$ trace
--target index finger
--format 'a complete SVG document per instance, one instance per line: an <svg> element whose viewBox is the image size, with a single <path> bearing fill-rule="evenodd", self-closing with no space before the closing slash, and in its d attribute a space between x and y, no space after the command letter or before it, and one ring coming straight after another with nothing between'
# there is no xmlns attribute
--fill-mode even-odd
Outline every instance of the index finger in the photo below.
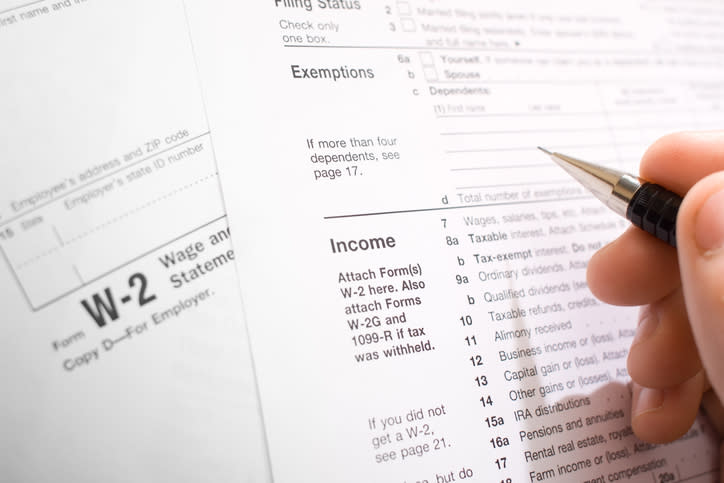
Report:
<svg viewBox="0 0 724 483"><path fill-rule="evenodd" d="M645 153L640 163L640 176L649 181L659 184L668 189L684 196L697 181L715 172L724 170L724 131L705 131L703 132L683 132L666 135L655 142Z"/></svg>

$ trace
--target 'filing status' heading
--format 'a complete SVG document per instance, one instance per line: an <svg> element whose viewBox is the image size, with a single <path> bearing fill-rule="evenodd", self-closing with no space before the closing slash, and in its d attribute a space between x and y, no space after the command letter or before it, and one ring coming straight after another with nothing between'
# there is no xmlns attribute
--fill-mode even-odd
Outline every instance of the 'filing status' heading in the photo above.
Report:
<svg viewBox="0 0 724 483"><path fill-rule="evenodd" d="M275 6L278 7L303 9L307 11L312 11L314 3L316 3L318 9L339 10L361 10L362 6L360 0L317 0L314 2L311 0L275 0Z"/></svg>

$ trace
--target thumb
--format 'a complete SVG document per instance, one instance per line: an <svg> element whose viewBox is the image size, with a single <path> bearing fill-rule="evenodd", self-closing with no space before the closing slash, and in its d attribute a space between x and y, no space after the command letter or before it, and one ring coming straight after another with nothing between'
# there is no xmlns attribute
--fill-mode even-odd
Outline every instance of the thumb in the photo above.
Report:
<svg viewBox="0 0 724 483"><path fill-rule="evenodd" d="M717 394L721 397L724 393L724 320L724 172L719 172L700 180L687 194L681 206L677 221L677 238L678 254L682 281L688 316L703 365Z"/></svg>

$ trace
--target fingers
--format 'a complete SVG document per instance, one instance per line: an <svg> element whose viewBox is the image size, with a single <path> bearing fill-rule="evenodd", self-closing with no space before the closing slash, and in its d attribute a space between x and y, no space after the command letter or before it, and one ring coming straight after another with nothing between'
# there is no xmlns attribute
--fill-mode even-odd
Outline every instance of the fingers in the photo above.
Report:
<svg viewBox="0 0 724 483"><path fill-rule="evenodd" d="M708 383L701 369L701 365L688 321L683 295L680 288L664 298L642 308L639 325L628 356L628 370L633 380L632 423L635 432L640 438L653 443L672 441L685 433L694 421L704 391L708 389Z"/></svg>
<svg viewBox="0 0 724 483"><path fill-rule="evenodd" d="M634 383L632 426L640 438L656 443L671 441L684 434L694 421L703 394L708 388L688 318L695 321L696 342L700 342L715 332L715 339L707 339L709 352L703 355L703 365L713 371L715 388L721 392L724 387L724 374L716 370L724 360L724 350L716 350L724 345L724 323L724 276L716 281L716 272L724 274L724 249L719 263L703 264L702 256L708 249L724 247L724 193L706 216L722 220L719 225L708 223L696 225L692 220L710 194L724 188L724 177L721 182L699 198L689 195L679 218L679 238L687 238L683 252L680 243L679 254L638 230L630 229L620 238L594 256L589 265L588 280L592 292L606 302L621 305L651 305L642 311L641 322L629 354L628 369ZM641 176L684 195L702 178L724 169L724 132L681 133L663 137L648 150L641 163ZM702 324L696 322L703 312L709 315ZM679 264L685 289L680 288ZM708 260L717 259L717 254L707 253ZM698 184L693 190L696 194L702 189ZM699 303L705 298L709 301L705 304Z"/></svg>
<svg viewBox="0 0 724 483"><path fill-rule="evenodd" d="M683 196L700 179L713 173L724 169L724 131L711 131L709 132L685 132L672 134L665 136L654 143L643 156L640 166L640 176L648 180L660 184L670 190L678 193Z"/></svg>
<svg viewBox="0 0 724 483"><path fill-rule="evenodd" d="M674 290L678 283L679 276L675 250L639 230L631 228L615 241L594 255L588 268L588 281L591 291L603 301L618 305L642 305L663 297ZM700 179L720 170L724 170L724 131L688 132L671 134L663 137L651 146L642 159L640 168L641 176L683 195Z"/></svg>
<svg viewBox="0 0 724 483"><path fill-rule="evenodd" d="M675 249L637 228L631 227L619 238L596 253L589 262L587 273L587 280L590 289L596 297L605 302L617 305L642 305L664 297L675 290L680 284L677 255Z"/></svg>
<svg viewBox="0 0 724 483"><path fill-rule="evenodd" d="M717 173L703 179L692 188L682 204L677 222L677 235L679 260L685 298L694 337L698 346L703 366L707 369L712 386L719 395L724 394L724 373L721 369L724 365L724 248L724 177L724 173Z"/></svg>
<svg viewBox="0 0 724 483"><path fill-rule="evenodd" d="M698 373L702 367L687 316L683 295L680 289L666 297L641 309L639 320L639 324L629 352L627 364L629 375L640 385L651 388L666 388L676 386L683 383Z"/></svg>
<svg viewBox="0 0 724 483"><path fill-rule="evenodd" d="M591 291L605 302L621 305L651 305L642 311L640 326L629 354L628 367L633 380L632 425L638 436L650 442L661 443L676 439L689 429L695 418L704 393L709 387L704 374L708 370L714 390L719 394L724 394L724 350L724 173L716 174L724 169L724 132L680 133L661 138L647 152L641 162L641 177L686 196L679 213L677 232L678 253L639 230L630 229L616 241L597 253L589 264L588 280ZM724 417L719 410L716 417Z"/></svg>
<svg viewBox="0 0 724 483"><path fill-rule="evenodd" d="M676 387L665 389L655 389L645 388L633 382L632 413L632 426L637 436L646 441L653 443L662 443L675 440L687 432L695 420L704 390L704 378L702 372Z"/></svg>

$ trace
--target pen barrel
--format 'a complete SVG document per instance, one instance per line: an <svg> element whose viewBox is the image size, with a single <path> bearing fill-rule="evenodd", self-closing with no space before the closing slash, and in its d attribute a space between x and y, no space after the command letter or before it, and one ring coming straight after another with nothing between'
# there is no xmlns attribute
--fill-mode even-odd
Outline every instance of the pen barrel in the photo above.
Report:
<svg viewBox="0 0 724 483"><path fill-rule="evenodd" d="M628 206L626 216L634 225L662 240L676 248L676 219L682 199L679 195L653 183L645 183L635 193Z"/></svg>

